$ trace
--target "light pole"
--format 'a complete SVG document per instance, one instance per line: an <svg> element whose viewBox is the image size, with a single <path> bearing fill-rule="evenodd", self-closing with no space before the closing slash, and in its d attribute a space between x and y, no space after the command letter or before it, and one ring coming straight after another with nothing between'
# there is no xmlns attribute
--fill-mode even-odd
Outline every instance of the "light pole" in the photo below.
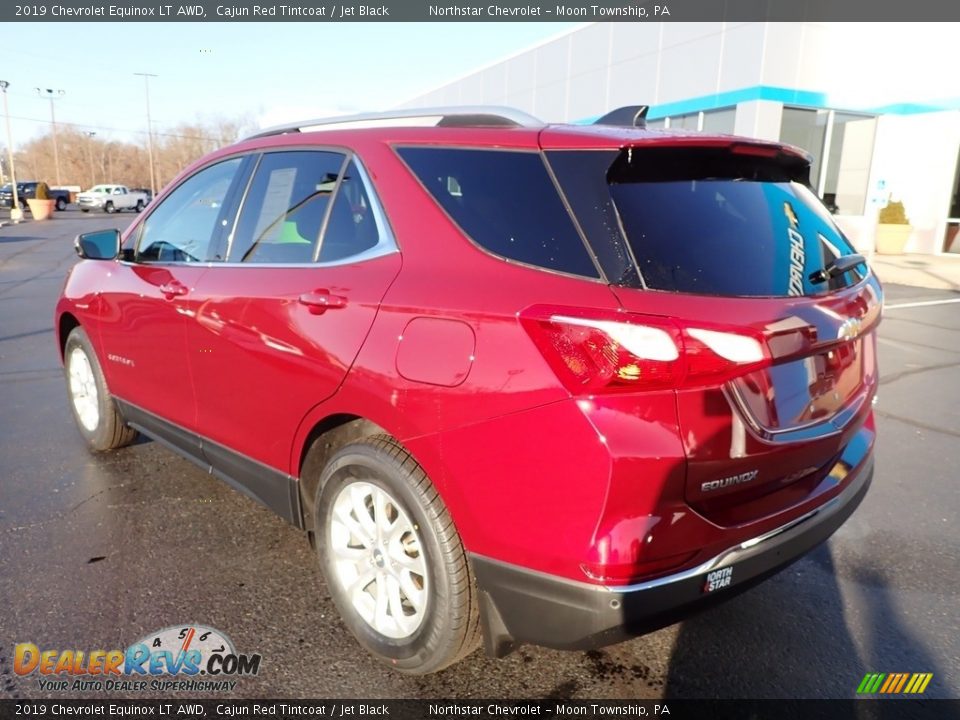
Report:
<svg viewBox="0 0 960 720"><path fill-rule="evenodd" d="M39 96L43 97L45 92L50 102L50 107L54 156L55 167L57 186L61 186L61 176L58 152L57 131L54 108L54 99L66 95L65 91L58 89L56 90L48 88L44 90L40 88L34 88Z"/></svg>
<svg viewBox="0 0 960 720"><path fill-rule="evenodd" d="M144 76L146 99L147 123L148 147L149 166L150 172L151 192L152 196L156 196L156 183L154 165L152 135L152 129L150 113L149 78L158 76L150 73L134 73L135 76Z"/></svg>
<svg viewBox="0 0 960 720"><path fill-rule="evenodd" d="M10 84L8 81L2 80L0 83L0 90L3 94L4 113L6 126L8 158L12 190L11 220L19 222L22 218L22 211L20 207L15 174L12 145L12 138L8 106L7 90Z"/></svg>
<svg viewBox="0 0 960 720"><path fill-rule="evenodd" d="M93 187L95 183L95 179L93 159L92 150L93 138L98 134L94 131L85 131L85 134L88 138L87 146L90 175L90 183L89 187Z"/></svg>

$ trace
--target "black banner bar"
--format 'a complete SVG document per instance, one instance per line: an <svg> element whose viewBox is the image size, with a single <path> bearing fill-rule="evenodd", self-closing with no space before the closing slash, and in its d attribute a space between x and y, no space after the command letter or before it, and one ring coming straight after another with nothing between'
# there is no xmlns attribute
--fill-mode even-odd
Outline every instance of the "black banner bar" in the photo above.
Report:
<svg viewBox="0 0 960 720"><path fill-rule="evenodd" d="M38 0L34 2L0 3L0 21L65 22L339 22L396 21L404 22L493 21L624 21L628 22L675 21L839 21L960 21L960 3L943 0L745 0L590 0L584 2L565 2L558 0L497 0L493 2L472 0L307 0L213 2L204 0L188 4L115 0Z"/></svg>
<svg viewBox="0 0 960 720"><path fill-rule="evenodd" d="M926 700L918 697L914 699L814 700L556 700L342 700L338 699L292 700L171 699L167 700L0 700L0 720L45 720L68 718L167 718L217 720L224 718L307 718L311 720L373 720L379 718L398 720L458 720L462 718L489 720L540 718L584 718L592 720L651 718L730 720L883 720L887 719L946 720L960 717L960 700Z"/></svg>

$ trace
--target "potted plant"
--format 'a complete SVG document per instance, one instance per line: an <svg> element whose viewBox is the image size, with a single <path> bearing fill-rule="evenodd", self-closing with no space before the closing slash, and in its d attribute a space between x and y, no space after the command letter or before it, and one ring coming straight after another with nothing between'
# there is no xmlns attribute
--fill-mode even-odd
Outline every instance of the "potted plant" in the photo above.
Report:
<svg viewBox="0 0 960 720"><path fill-rule="evenodd" d="M34 220L45 220L51 217L53 213L55 205L55 200L49 197L49 188L45 182L40 182L37 186L34 198L27 199L27 202Z"/></svg>
<svg viewBox="0 0 960 720"><path fill-rule="evenodd" d="M890 200L887 205L879 211L879 222L876 235L876 253L881 254L902 254L905 246L913 229L905 212L903 202Z"/></svg>

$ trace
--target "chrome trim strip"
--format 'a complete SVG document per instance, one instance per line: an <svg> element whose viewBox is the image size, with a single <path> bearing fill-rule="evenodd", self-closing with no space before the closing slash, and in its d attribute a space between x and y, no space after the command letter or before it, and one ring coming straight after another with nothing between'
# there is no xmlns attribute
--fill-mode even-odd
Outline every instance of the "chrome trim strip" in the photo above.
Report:
<svg viewBox="0 0 960 720"><path fill-rule="evenodd" d="M642 591L686 580L703 574L718 567L729 565L737 560L737 556L789 531L819 515L836 507L843 498L841 494L820 506L797 518L781 526L759 536L747 540L711 558L695 568L641 583L625 586L602 586L601 590L620 593Z"/></svg>
<svg viewBox="0 0 960 720"><path fill-rule="evenodd" d="M341 176L350 162L354 163L371 204L371 209L378 232L378 243L373 247L360 253L333 261L301 263L259 263L214 261L194 262L150 261L145 262L122 260L117 260L121 264L130 266L175 267L182 266L216 268L230 267L243 268L288 268L293 269L337 267L366 261L394 253L399 253L399 247L380 200L369 174L360 158L350 150L339 152L346 156L341 169ZM228 237L228 256L232 249L233 235L261 158L265 153L260 153L251 171L242 197L234 215L232 228ZM329 213L336 198L335 192L326 211ZM321 236L318 250L323 246ZM285 148L276 152L292 151ZM323 231L327 221L325 216ZM322 151L330 151L323 148L318 148ZM145 220L139 224L141 229ZM137 246L140 240L138 236Z"/></svg>
<svg viewBox="0 0 960 720"><path fill-rule="evenodd" d="M733 546L693 568L669 575L636 584L619 586L594 584L560 577L552 574L517 566L489 557L477 554L472 555L495 563L508 565L524 572L578 587L583 590L604 593L627 593L644 591L684 581L704 574L714 569L737 561L738 556L809 521L817 516L835 510L850 494L845 491L825 503L777 528Z"/></svg>
<svg viewBox="0 0 960 720"><path fill-rule="evenodd" d="M869 388L863 389L829 418L812 421L788 428L766 428L758 423L748 408L740 390L734 381L726 384L723 389L725 394L735 407L746 424L760 439L768 442L772 441L787 442L792 434L801 434L818 428L822 430L815 435L816 439L826 438L842 433L851 419L860 411L869 395ZM805 436L799 439L811 439Z"/></svg>

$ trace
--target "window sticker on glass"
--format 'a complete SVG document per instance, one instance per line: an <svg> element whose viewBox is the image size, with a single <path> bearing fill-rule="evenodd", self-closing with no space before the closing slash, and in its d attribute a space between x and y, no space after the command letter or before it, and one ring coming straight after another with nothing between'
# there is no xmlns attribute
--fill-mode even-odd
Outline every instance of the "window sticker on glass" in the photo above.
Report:
<svg viewBox="0 0 960 720"><path fill-rule="evenodd" d="M296 167L275 169L270 174L254 234L255 242L272 242L278 238L283 227L282 220L286 215L290 207L293 188L297 171Z"/></svg>

